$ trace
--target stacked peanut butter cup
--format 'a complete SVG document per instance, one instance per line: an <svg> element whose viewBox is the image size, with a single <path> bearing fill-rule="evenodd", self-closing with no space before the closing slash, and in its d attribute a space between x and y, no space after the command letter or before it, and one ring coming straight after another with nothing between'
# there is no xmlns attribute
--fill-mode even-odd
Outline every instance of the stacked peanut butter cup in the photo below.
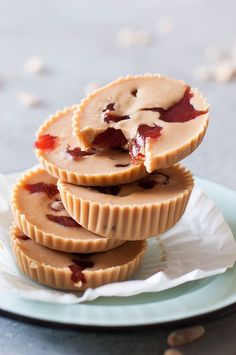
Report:
<svg viewBox="0 0 236 355"><path fill-rule="evenodd" d="M194 184L191 172L177 163L195 150L202 141L208 125L208 106L202 95L181 81L157 75L146 75L121 78L91 94L79 104L63 110L50 117L38 130L35 150L42 167L28 171L15 185L12 196L12 208L15 222L11 229L12 248L18 265L27 276L40 283L57 288L71 290L81 290L127 279L134 273L141 261L147 246L147 238L157 237L172 227L179 221L185 210Z"/></svg>

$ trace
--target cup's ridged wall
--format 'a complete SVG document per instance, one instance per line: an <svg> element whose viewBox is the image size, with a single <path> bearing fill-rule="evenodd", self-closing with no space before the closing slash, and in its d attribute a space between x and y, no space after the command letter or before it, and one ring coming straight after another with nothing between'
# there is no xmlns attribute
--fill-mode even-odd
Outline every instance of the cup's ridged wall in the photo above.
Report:
<svg viewBox="0 0 236 355"><path fill-rule="evenodd" d="M37 260L31 258L21 249L16 237L14 234L14 228L12 228L11 233L13 251L16 258L17 263L19 267L27 276L40 283L48 286L60 289L80 291L89 288L94 288L105 284L124 280L130 277L134 273L141 261L146 249L146 242L144 241L138 254L131 260L125 264L105 269L95 270L87 270L83 271L86 279L86 283L74 283L71 278L72 273L68 267L58 268L38 262Z"/></svg>
<svg viewBox="0 0 236 355"><path fill-rule="evenodd" d="M143 239L163 233L176 224L183 214L187 205L193 186L193 181L192 174L182 166L175 167L182 171L183 178L186 182L186 188L176 197L160 203L152 203L144 205L138 204L136 206L126 205L121 205L105 204L86 200L77 195L73 194L68 190L66 185L61 181L58 182L58 186L63 203L68 213L80 224L85 228L97 234L113 239L136 240Z"/></svg>

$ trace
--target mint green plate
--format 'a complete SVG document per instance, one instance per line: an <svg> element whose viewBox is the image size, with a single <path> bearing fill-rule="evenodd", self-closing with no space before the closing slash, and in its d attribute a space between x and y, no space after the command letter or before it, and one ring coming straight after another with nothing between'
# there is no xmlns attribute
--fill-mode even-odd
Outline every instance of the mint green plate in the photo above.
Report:
<svg viewBox="0 0 236 355"><path fill-rule="evenodd" d="M148 293L124 298L120 297L100 298L94 301L82 304L68 305L51 304L47 303L25 300L11 295L0 298L0 307L4 314L8 314L12 316L18 316L37 321L50 322L66 325L101 327L120 327L143 326L158 324L163 324L190 319L201 316L206 316L236 303L236 265L223 274L197 281L187 283L169 290L157 293ZM203 179L197 178L197 184L202 187L215 202L223 213L236 238L236 192L218 184Z"/></svg>

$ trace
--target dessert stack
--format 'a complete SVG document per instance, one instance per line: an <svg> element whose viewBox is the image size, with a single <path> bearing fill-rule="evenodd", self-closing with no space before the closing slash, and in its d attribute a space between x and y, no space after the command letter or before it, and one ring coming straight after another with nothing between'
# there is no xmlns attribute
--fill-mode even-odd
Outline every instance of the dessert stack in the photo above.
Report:
<svg viewBox="0 0 236 355"><path fill-rule="evenodd" d="M186 208L194 184L191 172L177 163L193 152L201 142L208 126L208 106L202 95L181 81L158 75L144 75L121 78L91 94L79 104L65 109L52 116L40 127L35 144L35 150L42 167L28 171L15 185L12 195L12 209L14 217L14 223L11 229L11 237L12 247L18 266L26 275L39 283L60 289L80 291L90 287L94 288L104 284L128 279L135 271L141 262L147 246L147 238L157 237L175 225L181 218Z"/></svg>

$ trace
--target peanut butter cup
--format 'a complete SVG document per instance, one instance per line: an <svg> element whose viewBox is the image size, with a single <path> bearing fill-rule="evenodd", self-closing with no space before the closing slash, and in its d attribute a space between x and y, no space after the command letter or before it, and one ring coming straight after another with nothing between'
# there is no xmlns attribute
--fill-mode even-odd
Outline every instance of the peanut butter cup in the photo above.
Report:
<svg viewBox="0 0 236 355"><path fill-rule="evenodd" d="M75 110L73 120L73 132L78 138L82 149L107 149L114 146L121 147L129 152L132 163L138 165L143 163L149 173L157 169L170 166L186 157L194 151L202 141L208 125L208 105L200 92L181 81L158 75L144 75L142 76L130 76L118 79L89 95Z"/></svg>
<svg viewBox="0 0 236 355"><path fill-rule="evenodd" d="M193 179L191 173L183 167L176 165L165 169L161 169L140 180L128 184L113 186L97 186L89 187L72 185L62 181L58 180L58 188L64 205L70 216L85 228L93 232L106 237L114 239L135 240L142 239L161 234L176 224L183 214L190 196L193 186Z"/></svg>
<svg viewBox="0 0 236 355"><path fill-rule="evenodd" d="M88 255L84 254L72 254L50 249L40 244L36 243L31 239L24 235L19 228L13 226L11 230L11 242L13 251L18 265L22 272L35 281L54 288L61 289L79 291L89 288L94 288L109 283L126 280L134 273L141 261L146 249L146 241L138 241L128 242L112 250L96 253L92 253Z"/></svg>
<svg viewBox="0 0 236 355"><path fill-rule="evenodd" d="M31 170L21 178L13 189L12 200L12 210L16 223L22 232L36 242L50 248L67 252L79 252L84 253L97 252L112 249L124 243L124 241L119 240L115 241L95 234L85 229L69 216L61 200L59 192L57 188L57 179L50 175L42 168L35 170Z"/></svg>

